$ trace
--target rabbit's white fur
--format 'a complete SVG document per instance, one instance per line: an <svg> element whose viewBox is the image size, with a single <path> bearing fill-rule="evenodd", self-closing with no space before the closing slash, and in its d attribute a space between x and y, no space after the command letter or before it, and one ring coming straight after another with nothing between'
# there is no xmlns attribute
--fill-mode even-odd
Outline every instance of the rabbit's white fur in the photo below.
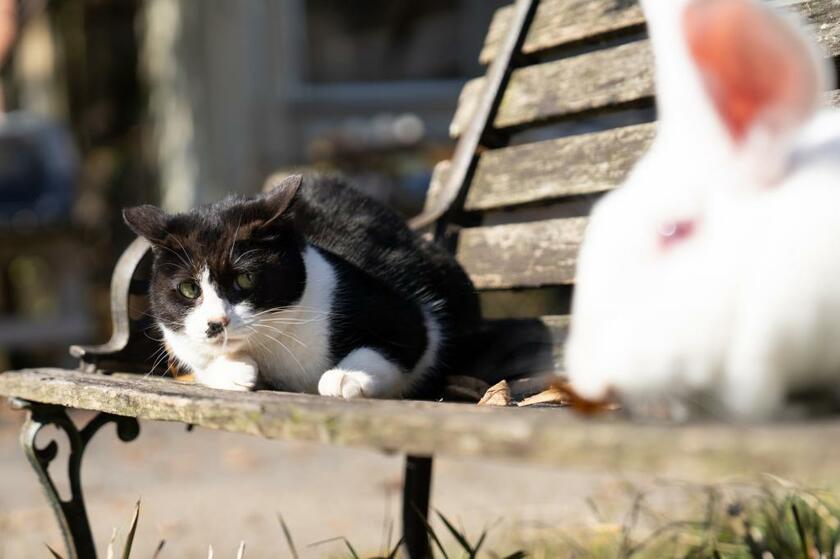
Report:
<svg viewBox="0 0 840 559"><path fill-rule="evenodd" d="M602 398L612 388L627 402L679 398L702 399L740 417L760 417L775 413L792 390L818 385L840 386L840 114L815 110L830 73L807 40L790 24L757 3L738 0L760 32L763 24L779 43L779 63L806 76L790 95L760 108L742 137L736 137L709 91L715 82L693 60L684 17L688 8L712 0L649 0L643 2L656 60L659 121L656 141L620 188L607 195L593 210L579 258L571 329L566 354L567 371L573 386L583 397ZM673 232L676 223L686 237L669 244L661 231Z"/></svg>

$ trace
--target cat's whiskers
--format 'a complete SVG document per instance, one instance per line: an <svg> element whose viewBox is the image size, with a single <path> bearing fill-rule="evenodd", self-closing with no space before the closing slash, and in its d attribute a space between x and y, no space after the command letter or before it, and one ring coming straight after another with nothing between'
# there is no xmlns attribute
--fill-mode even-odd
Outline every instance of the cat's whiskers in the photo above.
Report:
<svg viewBox="0 0 840 559"><path fill-rule="evenodd" d="M162 344L165 340L163 337L159 338L154 337L150 335L149 336L148 330L151 330L148 328L143 330L143 333L144 337L155 342L161 343Z"/></svg>
<svg viewBox="0 0 840 559"><path fill-rule="evenodd" d="M298 338L293 335L278 328L265 324L257 324L257 327L264 327L269 329L279 334L287 337L291 339L303 347L305 348L309 347L305 343Z"/></svg>
<svg viewBox="0 0 840 559"><path fill-rule="evenodd" d="M324 320L329 317L319 317L321 318L309 319L280 318L272 319L263 319L255 322L258 323L272 324L287 325L303 325Z"/></svg>
<svg viewBox="0 0 840 559"><path fill-rule="evenodd" d="M176 270L183 270L188 273L191 271L184 265L179 264L171 262L167 262L159 265L160 268L169 267L173 268Z"/></svg>
<svg viewBox="0 0 840 559"><path fill-rule="evenodd" d="M259 252L260 249L256 248L255 249L251 249L237 256L237 258L233 261L233 265L236 266L240 260L250 253Z"/></svg>
<svg viewBox="0 0 840 559"><path fill-rule="evenodd" d="M247 344L248 342L249 346L252 341L259 343L260 347L265 351L266 355L270 355L271 351L269 347L259 338L259 332L253 327L249 327L253 335L248 337Z"/></svg>
<svg viewBox="0 0 840 559"><path fill-rule="evenodd" d="M159 322L163 322L162 318L149 312L145 311L141 313L141 316L143 316L151 318ZM183 320L178 320L180 321L172 321L172 325L173 324L177 326L183 326Z"/></svg>
<svg viewBox="0 0 840 559"><path fill-rule="evenodd" d="M152 366L148 372L144 376L145 379L152 375L155 370L159 366L162 361L168 357L168 352L163 348L159 348L152 357L159 351L163 350L161 354L154 362Z"/></svg>
<svg viewBox="0 0 840 559"><path fill-rule="evenodd" d="M240 213L239 219L233 237L229 253L228 260L233 260L233 253L237 238L239 229L240 229L242 218L244 214L244 208Z"/></svg>
<svg viewBox="0 0 840 559"><path fill-rule="evenodd" d="M180 247L183 252L183 255L172 249L164 245L159 245L159 247L164 249L173 254L180 260L187 270L194 269L191 257L182 244L175 236L171 237L178 243Z"/></svg>
<svg viewBox="0 0 840 559"><path fill-rule="evenodd" d="M295 312L300 312L314 314L320 314L324 315L331 314L331 311L325 311L309 307L294 305L289 306L275 307L263 310L256 313L252 316L261 316L270 313Z"/></svg>
<svg viewBox="0 0 840 559"><path fill-rule="evenodd" d="M178 244L181 249L189 262L188 267L194 270L197 270L191 257L189 253L181 242L177 237L173 237Z"/></svg>
<svg viewBox="0 0 840 559"><path fill-rule="evenodd" d="M287 352L297 364L303 374L306 374L306 370L301 363L297 357L291 349L278 339L264 332L258 332L258 335L264 336L270 340L275 342Z"/></svg>

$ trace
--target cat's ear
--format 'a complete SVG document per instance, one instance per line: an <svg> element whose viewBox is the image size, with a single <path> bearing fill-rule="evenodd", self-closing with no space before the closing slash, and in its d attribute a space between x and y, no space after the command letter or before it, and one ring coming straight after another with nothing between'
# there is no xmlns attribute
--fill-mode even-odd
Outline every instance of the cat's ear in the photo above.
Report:
<svg viewBox="0 0 840 559"><path fill-rule="evenodd" d="M167 236L168 232L167 228L168 218L166 213L158 207L151 205L144 205L136 207L123 209L123 218L125 222L134 233L145 238L154 244L161 244Z"/></svg>
<svg viewBox="0 0 840 559"><path fill-rule="evenodd" d="M302 175L298 174L279 179L273 184L269 183L268 187L270 188L263 197L263 202L268 208L269 218L262 224L262 228L268 226L283 215L299 189L302 181Z"/></svg>

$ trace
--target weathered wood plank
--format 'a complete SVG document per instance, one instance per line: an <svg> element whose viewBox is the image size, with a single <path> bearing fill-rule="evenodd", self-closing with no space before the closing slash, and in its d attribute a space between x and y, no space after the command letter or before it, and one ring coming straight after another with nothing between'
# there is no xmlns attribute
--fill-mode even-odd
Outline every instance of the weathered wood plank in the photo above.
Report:
<svg viewBox="0 0 840 559"><path fill-rule="evenodd" d="M619 184L638 159L647 149L655 134L655 124L640 124L594 133L573 136L542 142L521 145L485 152L480 157L465 204L466 209L472 211L492 209L573 195L578 195L605 191Z"/></svg>
<svg viewBox="0 0 840 559"><path fill-rule="evenodd" d="M647 40L632 43L547 63L527 67L514 71L494 121L494 128L503 129L558 118L615 105L637 102L651 98L653 94L652 57ZM450 134L454 137L459 136L470 119L483 86L482 77L466 83L450 128Z"/></svg>
<svg viewBox="0 0 840 559"><path fill-rule="evenodd" d="M470 211L492 210L570 196L602 192L619 185L633 165L646 150L655 135L655 123L646 123L586 134L486 151L481 154L465 203L465 208ZM840 89L825 93L824 99L827 106L840 107Z"/></svg>
<svg viewBox="0 0 840 559"><path fill-rule="evenodd" d="M715 475L765 472L805 480L836 478L836 464L840 462L840 446L825 443L840 438L840 422L832 421L737 427L723 424L661 425L637 425L616 419L582 420L563 409L488 408L468 405L390 401L342 401L315 396L263 392L255 393L224 392L167 380L128 376L106 376L52 369L0 373L0 395L151 420L176 421L211 428L283 440L309 441L422 455L494 458L513 461L598 470L653 471L665 464L690 466L692 471ZM784 452L779 451L780 441L784 441Z"/></svg>
<svg viewBox="0 0 840 559"><path fill-rule="evenodd" d="M518 287L538 287L550 285L566 285L574 283L576 258L587 220L583 217L540 221L530 223L463 229L459 236L457 254L458 259L478 289L506 289Z"/></svg>
<svg viewBox="0 0 840 559"><path fill-rule="evenodd" d="M634 0L542 0L537 9L534 20L523 47L523 52L529 54L630 28L639 27L645 23L641 8ZM508 27L512 12L512 6L507 6L496 11L479 58L482 64L489 64L495 56L499 45Z"/></svg>
<svg viewBox="0 0 840 559"><path fill-rule="evenodd" d="M442 192L451 164L447 159L439 162L434 167L427 192L424 204L424 211L438 206L438 199L442 196Z"/></svg>
<svg viewBox="0 0 840 559"><path fill-rule="evenodd" d="M603 109L611 106L649 100L653 93L652 59L648 41L644 40L519 69L514 72L493 125L499 130L554 119L563 118L581 112ZM796 2L778 2L799 14L806 20L825 53L832 57L840 56L840 12L832 0L811 0ZM467 83L463 89L455 116L450 127L452 137L460 135L471 116L475 100L481 92L482 80L478 78Z"/></svg>
<svg viewBox="0 0 840 559"><path fill-rule="evenodd" d="M582 41L590 41L626 30L636 30L642 27L645 20L641 9L636 0L541 0L523 48L523 53L532 54ZM835 0L776 0L769 2L783 9L794 9L807 21L819 24L836 24L839 17ZM509 23L512 11L511 6L501 8L495 13L480 56L481 64L488 64L494 58ZM821 41L832 52L837 49L828 44L840 42L840 36L832 33L821 35Z"/></svg>

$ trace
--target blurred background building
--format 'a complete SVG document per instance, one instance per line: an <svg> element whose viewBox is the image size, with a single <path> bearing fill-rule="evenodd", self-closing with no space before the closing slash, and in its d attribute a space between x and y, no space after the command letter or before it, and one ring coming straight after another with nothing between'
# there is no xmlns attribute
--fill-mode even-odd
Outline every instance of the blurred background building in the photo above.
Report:
<svg viewBox="0 0 840 559"><path fill-rule="evenodd" d="M229 192L256 192L270 173L302 167L343 171L369 192L408 215L419 212L433 165L452 151L447 129L463 81L479 74L478 53L492 14L506 0L74 0L0 0L0 52L6 36L14 39L2 67L3 117L0 121L0 370L44 363L65 364L68 344L105 340L109 334L108 285L113 264L131 236L120 220L121 207L152 201L174 212L217 199Z"/></svg>

